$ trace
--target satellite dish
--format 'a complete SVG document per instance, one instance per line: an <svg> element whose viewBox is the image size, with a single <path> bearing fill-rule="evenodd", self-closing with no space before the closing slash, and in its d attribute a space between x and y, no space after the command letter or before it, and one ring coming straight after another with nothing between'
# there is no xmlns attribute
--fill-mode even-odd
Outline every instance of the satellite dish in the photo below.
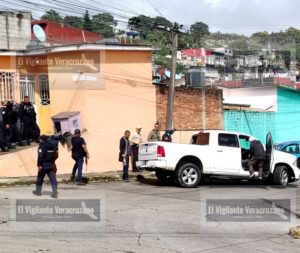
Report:
<svg viewBox="0 0 300 253"><path fill-rule="evenodd" d="M38 41L42 42L46 42L46 37L45 33L43 29L40 25L35 24L34 26L33 24L33 32L35 36L38 40Z"/></svg>

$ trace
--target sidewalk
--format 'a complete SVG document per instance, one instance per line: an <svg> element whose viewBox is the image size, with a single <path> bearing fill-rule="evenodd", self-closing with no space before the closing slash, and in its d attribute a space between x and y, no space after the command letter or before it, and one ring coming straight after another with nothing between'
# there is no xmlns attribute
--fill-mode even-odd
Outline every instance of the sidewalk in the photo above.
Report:
<svg viewBox="0 0 300 253"><path fill-rule="evenodd" d="M122 179L122 171L111 171L113 172L95 173L83 173L83 176L88 178L89 183L105 182L112 181L121 181ZM6 178L2 178L4 177L0 178L0 188L2 188L14 186L27 186L33 184L35 184L36 177L26 177ZM142 172L133 172L129 171L129 178L131 179L135 179L138 177L145 177L143 178L152 177L153 173L144 171ZM70 174L63 174L61 175L57 175L57 180L59 184L73 184L75 183L70 180ZM45 178L45 184L49 184L49 181L47 175Z"/></svg>

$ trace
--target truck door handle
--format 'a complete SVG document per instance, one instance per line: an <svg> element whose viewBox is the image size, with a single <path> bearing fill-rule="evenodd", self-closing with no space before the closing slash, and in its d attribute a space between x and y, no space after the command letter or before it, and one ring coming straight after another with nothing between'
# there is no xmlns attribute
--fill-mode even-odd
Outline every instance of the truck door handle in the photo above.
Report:
<svg viewBox="0 0 300 253"><path fill-rule="evenodd" d="M223 152L223 150L217 150L217 152Z"/></svg>

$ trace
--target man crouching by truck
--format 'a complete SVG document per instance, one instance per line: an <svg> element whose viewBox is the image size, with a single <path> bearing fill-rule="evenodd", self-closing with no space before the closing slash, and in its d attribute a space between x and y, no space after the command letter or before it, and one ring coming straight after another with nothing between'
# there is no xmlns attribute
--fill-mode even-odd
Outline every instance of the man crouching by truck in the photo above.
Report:
<svg viewBox="0 0 300 253"><path fill-rule="evenodd" d="M265 157L265 152L264 148L262 144L259 140L257 140L252 137L250 137L249 140L251 142L250 147L250 159L248 163L250 176L251 179L254 175L254 170L253 166L257 164L259 169L259 179L262 179L263 173L263 168Z"/></svg>
<svg viewBox="0 0 300 253"><path fill-rule="evenodd" d="M38 159L37 163L38 169L38 173L36 181L36 190L32 191L34 195L41 196L42 194L42 186L44 179L45 175L47 175L49 179L52 189L52 193L51 197L53 198L57 198L57 190L56 169L55 161L58 157L58 151L56 147L52 142L48 141L48 136L44 135L40 136L40 143L38 149Z"/></svg>

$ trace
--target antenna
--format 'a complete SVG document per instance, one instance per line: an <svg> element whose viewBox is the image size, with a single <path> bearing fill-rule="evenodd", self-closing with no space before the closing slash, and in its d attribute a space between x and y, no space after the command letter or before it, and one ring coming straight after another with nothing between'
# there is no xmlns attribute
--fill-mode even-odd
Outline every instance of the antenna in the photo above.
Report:
<svg viewBox="0 0 300 253"><path fill-rule="evenodd" d="M39 42L46 42L46 37L45 33L43 29L40 25L35 24L34 26L33 24L33 32L35 36Z"/></svg>

